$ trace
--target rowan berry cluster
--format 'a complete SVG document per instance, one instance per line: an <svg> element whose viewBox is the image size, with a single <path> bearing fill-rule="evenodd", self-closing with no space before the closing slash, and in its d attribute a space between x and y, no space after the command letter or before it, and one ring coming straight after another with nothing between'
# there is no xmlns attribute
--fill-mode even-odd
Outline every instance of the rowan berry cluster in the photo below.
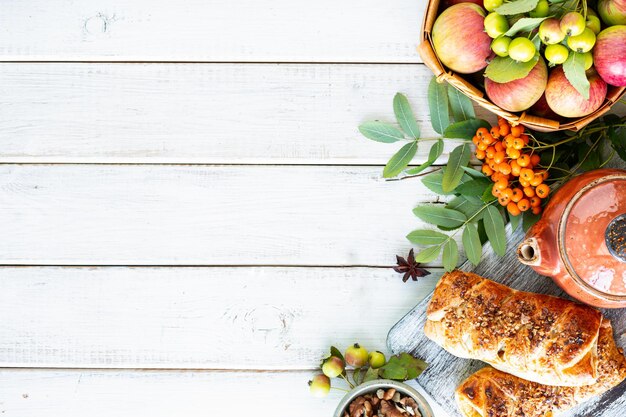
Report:
<svg viewBox="0 0 626 417"><path fill-rule="evenodd" d="M542 212L542 200L548 197L550 189L544 182L548 177L548 171L540 167L540 156L529 147L530 137L524 133L524 127L520 125L513 126L505 119L498 117L498 125L492 126L490 130L484 127L479 128L471 141L476 145L476 157L484 162L482 166L482 172L494 182L492 193L501 205L506 207L508 212L513 216L517 216L526 211L530 210L534 215Z"/></svg>

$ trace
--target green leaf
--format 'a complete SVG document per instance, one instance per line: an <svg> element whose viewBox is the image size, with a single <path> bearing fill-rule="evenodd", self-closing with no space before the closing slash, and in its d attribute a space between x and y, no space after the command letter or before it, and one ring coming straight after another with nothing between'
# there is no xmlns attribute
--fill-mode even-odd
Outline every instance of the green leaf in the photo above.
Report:
<svg viewBox="0 0 626 417"><path fill-rule="evenodd" d="M354 382L355 382L355 385L359 385L362 383L361 378L361 372L362 368L360 367L356 367L353 371L352 377Z"/></svg>
<svg viewBox="0 0 626 417"><path fill-rule="evenodd" d="M394 112L399 125L406 134L412 138L417 139L420 137L420 130L411 108L407 98L402 93L397 93L394 98L393 103Z"/></svg>
<svg viewBox="0 0 626 417"><path fill-rule="evenodd" d="M567 59L563 65L564 72L567 79L570 83L585 99L589 99L590 84L585 72L583 54L582 54L571 51Z"/></svg>
<svg viewBox="0 0 626 417"><path fill-rule="evenodd" d="M473 168L469 167L463 167L464 171L470 176L474 178L487 178L483 173Z"/></svg>
<svg viewBox="0 0 626 417"><path fill-rule="evenodd" d="M476 133L478 128L483 127L490 128L490 124L484 120L472 118L467 120L462 121L453 123L446 128L443 134L445 138L457 138L462 139L471 140Z"/></svg>
<svg viewBox="0 0 626 417"><path fill-rule="evenodd" d="M374 380L379 378L379 369L375 369L370 367L367 370L363 379L363 382L366 382Z"/></svg>
<svg viewBox="0 0 626 417"><path fill-rule="evenodd" d="M441 244L445 242L448 236L442 233L431 230L414 230L406 236L408 240L415 244L422 245L432 245Z"/></svg>
<svg viewBox="0 0 626 417"><path fill-rule="evenodd" d="M623 127L619 128L611 128L609 131L608 137L610 141L613 148L621 158L622 160L626 161L626 128Z"/></svg>
<svg viewBox="0 0 626 417"><path fill-rule="evenodd" d="M536 215L529 211L528 211L523 214L522 227L524 232L527 232L541 217L541 215Z"/></svg>
<svg viewBox="0 0 626 417"><path fill-rule="evenodd" d="M462 241L465 252L468 259L473 265L478 265L481 259L482 255L482 246L479 235L476 225L472 223L468 223L465 228L462 235Z"/></svg>
<svg viewBox="0 0 626 417"><path fill-rule="evenodd" d="M405 139L404 134L397 128L387 123L376 121L364 122L359 127L359 131L367 138L378 142L391 143Z"/></svg>
<svg viewBox="0 0 626 417"><path fill-rule="evenodd" d="M417 150L417 141L413 141L403 146L396 154L394 154L385 167L383 171L383 177L386 178L394 177L404 170L411 161L415 155Z"/></svg>
<svg viewBox="0 0 626 417"><path fill-rule="evenodd" d="M549 18L550 17L526 18L522 18L515 22L510 28L503 36L512 37L519 32L529 32L536 28L545 20Z"/></svg>
<svg viewBox="0 0 626 417"><path fill-rule="evenodd" d="M413 212L417 217L426 222L432 224L445 227L453 227L462 225L467 219L465 215L458 211L444 208L444 207L432 205L422 205L413 209Z"/></svg>
<svg viewBox="0 0 626 417"><path fill-rule="evenodd" d="M333 346L331 346L330 349L330 355L333 356L337 357L343 361L345 364L345 359L340 350Z"/></svg>
<svg viewBox="0 0 626 417"><path fill-rule="evenodd" d="M434 172L422 178L422 183L429 189L434 192L440 195L449 195L454 194L454 191L448 192L444 192L442 186L443 177L443 173L439 172ZM465 174L461 179L460 185L472 179L469 175Z"/></svg>
<svg viewBox="0 0 626 417"><path fill-rule="evenodd" d="M435 246L429 247L422 250L415 256L415 261L419 263L426 263L434 261L438 257L441 250L441 245L437 245Z"/></svg>
<svg viewBox="0 0 626 417"><path fill-rule="evenodd" d="M512 231L518 230L517 229L521 223L521 219L522 217L521 215L515 216L513 216L509 215L509 223L510 221Z"/></svg>
<svg viewBox="0 0 626 417"><path fill-rule="evenodd" d="M500 256L504 256L506 249L506 235L504 222L501 213L491 204L483 213L483 220L487 236L496 254Z"/></svg>
<svg viewBox="0 0 626 417"><path fill-rule="evenodd" d="M467 182L456 187L455 191L460 194L464 196L482 196L488 187L494 183L488 179L483 177L484 178L475 178Z"/></svg>
<svg viewBox="0 0 626 417"><path fill-rule="evenodd" d="M469 199L465 196L458 196L448 203L445 208L451 209L462 212L468 219L472 217L485 206L482 201L476 202Z"/></svg>
<svg viewBox="0 0 626 417"><path fill-rule="evenodd" d="M444 145L442 139L438 139L431 147L429 152L429 156L426 162L419 166L411 169L407 170L407 174L410 175L418 174L430 166L440 157L443 152Z"/></svg>
<svg viewBox="0 0 626 417"><path fill-rule="evenodd" d="M529 12L536 8L539 0L514 0L503 4L495 9L496 12L501 15L514 15Z"/></svg>
<svg viewBox="0 0 626 417"><path fill-rule="evenodd" d="M447 166L443 174L442 185L443 192L451 192L458 186L464 174L463 166L465 166L469 163L470 157L470 147L468 143L464 143L453 150L450 155Z"/></svg>
<svg viewBox="0 0 626 417"><path fill-rule="evenodd" d="M454 239L450 239L443 245L443 252L442 259L444 268L449 272L455 269L458 263L459 254L458 253L458 245Z"/></svg>
<svg viewBox="0 0 626 417"><path fill-rule="evenodd" d="M402 354L392 356L389 360L383 367L379 368L379 373L383 378L402 381L411 380L416 378L426 369L427 365L424 361L418 359L407 353L400 353Z"/></svg>
<svg viewBox="0 0 626 417"><path fill-rule="evenodd" d="M450 85L449 85L447 89L450 106L452 113L453 119L457 122L471 119L475 117L475 113L471 99L469 98L459 90Z"/></svg>
<svg viewBox="0 0 626 417"><path fill-rule="evenodd" d="M539 58L539 54L536 54L532 59L527 62L519 62L514 60L509 57L496 57L490 62L485 71L485 77L486 77L497 83L505 83L526 77L538 62Z"/></svg>
<svg viewBox="0 0 626 417"><path fill-rule="evenodd" d="M492 193L493 187L493 185L492 185L485 189L485 190L481 198L485 203L489 203L497 199Z"/></svg>
<svg viewBox="0 0 626 417"><path fill-rule="evenodd" d="M448 96L446 92L446 84L437 82L436 78L433 77L430 82L428 89L428 98L432 127L437 133L442 134L450 123L449 109Z"/></svg>

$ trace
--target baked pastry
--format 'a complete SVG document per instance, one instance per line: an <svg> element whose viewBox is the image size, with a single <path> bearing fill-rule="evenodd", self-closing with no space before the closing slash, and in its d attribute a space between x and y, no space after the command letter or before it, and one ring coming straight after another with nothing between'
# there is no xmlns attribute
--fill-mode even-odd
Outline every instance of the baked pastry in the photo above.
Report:
<svg viewBox="0 0 626 417"><path fill-rule="evenodd" d="M563 387L551 386L528 381L489 367L483 368L470 376L456 390L456 400L462 415L466 417L551 417L554 412L566 410L580 403L603 393L616 386L626 378L626 359L620 349L616 347L611 326L609 320L603 320L598 341L598 378L595 384L577 387Z"/></svg>
<svg viewBox="0 0 626 417"><path fill-rule="evenodd" d="M568 386L579 386L593 384L597 377L597 343L602 316L600 312L590 307L555 297L518 291L471 273L455 271L443 276L437 285L427 311L427 319L424 331L427 336L451 353L459 357L481 360L500 370L528 380L549 385Z"/></svg>

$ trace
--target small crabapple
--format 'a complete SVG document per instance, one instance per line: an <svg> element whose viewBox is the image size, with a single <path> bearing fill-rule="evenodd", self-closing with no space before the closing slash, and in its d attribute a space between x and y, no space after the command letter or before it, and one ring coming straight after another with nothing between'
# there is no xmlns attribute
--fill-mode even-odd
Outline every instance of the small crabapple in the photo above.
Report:
<svg viewBox="0 0 626 417"><path fill-rule="evenodd" d="M366 349L362 347L356 342L354 345L347 348L344 356L347 364L354 367L359 367L363 366L367 363L368 359L368 353Z"/></svg>
<svg viewBox="0 0 626 417"><path fill-rule="evenodd" d="M310 392L312 396L320 398L325 397L329 393L330 389L330 379L326 376L322 374L318 374L313 377L308 383Z"/></svg>
<svg viewBox="0 0 626 417"><path fill-rule="evenodd" d="M369 353L369 363L372 368L376 369L381 367L386 364L386 359L384 354L382 352L378 351L374 351Z"/></svg>
<svg viewBox="0 0 626 417"><path fill-rule="evenodd" d="M579 35L583 32L586 27L586 21L582 14L573 11L567 13L562 17L560 21L560 25L561 31L565 33L568 36L575 36Z"/></svg>
<svg viewBox="0 0 626 417"><path fill-rule="evenodd" d="M331 356L323 361L322 367L322 371L326 376L330 378L334 378L340 375L345 369L345 365L343 361L339 358L335 356Z"/></svg>

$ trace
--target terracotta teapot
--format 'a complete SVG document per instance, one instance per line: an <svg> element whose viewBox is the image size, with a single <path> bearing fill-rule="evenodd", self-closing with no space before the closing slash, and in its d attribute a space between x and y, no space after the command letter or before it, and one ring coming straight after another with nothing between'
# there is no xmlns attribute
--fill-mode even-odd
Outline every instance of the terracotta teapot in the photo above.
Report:
<svg viewBox="0 0 626 417"><path fill-rule="evenodd" d="M615 308L626 307L626 170L612 169L600 169L585 173L572 179L562 186L551 198L541 218L528 232L525 239L518 248L518 257L521 262L530 266L540 274L549 276L565 291L573 297L585 303L598 307Z"/></svg>

